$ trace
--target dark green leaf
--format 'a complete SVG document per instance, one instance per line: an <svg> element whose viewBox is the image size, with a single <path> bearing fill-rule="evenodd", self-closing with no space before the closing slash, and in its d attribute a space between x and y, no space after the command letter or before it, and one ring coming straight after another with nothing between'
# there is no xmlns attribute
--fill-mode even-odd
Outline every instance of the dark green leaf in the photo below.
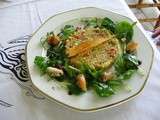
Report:
<svg viewBox="0 0 160 120"><path fill-rule="evenodd" d="M64 75L63 75L59 77L55 77L56 80L60 82L64 81L65 77Z"/></svg>
<svg viewBox="0 0 160 120"><path fill-rule="evenodd" d="M139 61L135 55L128 54L124 54L123 57L124 57L125 65L127 69L138 69L139 63Z"/></svg>
<svg viewBox="0 0 160 120"><path fill-rule="evenodd" d="M62 41L61 43L58 44L60 45L54 46L50 46L48 50L47 51L47 57L49 58L48 62L49 66L51 66L64 65L65 61L66 61L67 57L65 53L65 45Z"/></svg>
<svg viewBox="0 0 160 120"><path fill-rule="evenodd" d="M123 21L121 22L117 24L116 23L115 32L116 34L119 39L124 39L125 38L127 43L131 41L133 36L133 25L127 22L127 21Z"/></svg>
<svg viewBox="0 0 160 120"><path fill-rule="evenodd" d="M78 95L84 92L78 87L78 86L74 84L70 84L69 86L68 84L69 93L70 95L75 94L73 95Z"/></svg>
<svg viewBox="0 0 160 120"><path fill-rule="evenodd" d="M106 17L103 19L102 18L102 22L101 27L103 27L113 32L114 34L115 30L115 26L114 22L110 19Z"/></svg>
<svg viewBox="0 0 160 120"><path fill-rule="evenodd" d="M123 56L124 55L119 55L116 60L114 64L115 70L119 73L121 74L125 72L126 70L125 62Z"/></svg>
<svg viewBox="0 0 160 120"><path fill-rule="evenodd" d="M127 54L123 54L118 56L116 61L115 62L114 66L116 71L117 71L118 74L122 74L129 70L135 70L139 68L137 67L141 64L140 63L139 61L135 55Z"/></svg>

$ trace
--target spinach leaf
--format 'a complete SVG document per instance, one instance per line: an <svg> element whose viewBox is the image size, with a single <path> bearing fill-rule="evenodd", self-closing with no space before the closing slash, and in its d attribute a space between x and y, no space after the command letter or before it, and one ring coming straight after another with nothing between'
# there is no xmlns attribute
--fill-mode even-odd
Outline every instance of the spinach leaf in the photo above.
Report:
<svg viewBox="0 0 160 120"><path fill-rule="evenodd" d="M45 73L48 66L47 61L46 63L46 58L45 57L37 56L36 55L34 62L34 63L40 70L43 74Z"/></svg>
<svg viewBox="0 0 160 120"><path fill-rule="evenodd" d="M116 70L118 74L122 74L129 70L137 70L139 65L140 65L140 63L136 56L131 54L126 54L128 53L120 55L117 57L117 59L114 64L115 70Z"/></svg>
<svg viewBox="0 0 160 120"><path fill-rule="evenodd" d="M114 64L115 70L120 74L124 73L126 70L125 62L123 56L124 55L119 55L116 60Z"/></svg>
<svg viewBox="0 0 160 120"><path fill-rule="evenodd" d="M113 32L114 34L115 30L115 23L110 19L106 17L103 19L102 20L101 27L103 27Z"/></svg>
<svg viewBox="0 0 160 120"><path fill-rule="evenodd" d="M64 75L57 77L53 77L53 78L58 81L61 82L63 82L64 81L66 76ZM50 76L51 78L52 78L52 76Z"/></svg>
<svg viewBox="0 0 160 120"><path fill-rule="evenodd" d="M123 56L125 63L126 69L138 69L139 64L140 66L139 61L135 55L129 54L124 54Z"/></svg>
<svg viewBox="0 0 160 120"><path fill-rule="evenodd" d="M114 94L114 93L113 89L109 86L107 84L98 82L94 82L93 87L97 94L101 97L108 97Z"/></svg>
<svg viewBox="0 0 160 120"><path fill-rule="evenodd" d="M131 24L126 21L123 21L121 22L117 24L116 24L115 28L115 32L119 40L120 38L121 40L125 38L127 43L131 41L133 36L133 28L134 24Z"/></svg>
<svg viewBox="0 0 160 120"><path fill-rule="evenodd" d="M62 29L60 34L59 35L62 40L64 40L68 39L69 36L73 34L76 30L73 25L64 25L66 26Z"/></svg>
<svg viewBox="0 0 160 120"><path fill-rule="evenodd" d="M78 86L74 84L71 84L67 86L69 91L69 92L70 95L75 94L73 95L78 95L84 92L78 87Z"/></svg>
<svg viewBox="0 0 160 120"><path fill-rule="evenodd" d="M75 70L70 67L68 62L66 62L64 66L64 69L70 79L75 79L76 76L79 72Z"/></svg>

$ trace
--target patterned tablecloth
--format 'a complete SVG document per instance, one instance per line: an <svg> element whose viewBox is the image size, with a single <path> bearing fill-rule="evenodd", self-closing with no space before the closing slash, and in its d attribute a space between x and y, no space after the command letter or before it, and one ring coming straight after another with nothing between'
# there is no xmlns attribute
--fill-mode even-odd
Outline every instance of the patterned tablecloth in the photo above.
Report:
<svg viewBox="0 0 160 120"><path fill-rule="evenodd" d="M160 97L160 81L159 83L160 75L160 57L159 53L153 44L151 39L149 39L154 48L155 52L154 62L147 85L140 96L128 102L116 107L98 112L92 113L81 113L70 110L53 102L48 100L42 95L33 89L27 74L25 60L25 45L32 35L33 32L50 16L60 12L72 9L88 6L94 6L105 9L112 9L112 10L128 16L135 20L137 20L129 9L126 3L122 0L112 0L112 4L109 0L94 0L96 1L88 0L56 0L52 1L48 0L38 0L40 1L33 2L2 8L0 8L0 119L5 120L63 120L61 119L70 120L98 120L96 119L109 120L160 120L159 110L160 112L160 103L159 105ZM149 37L150 37L150 33L146 33Z"/></svg>

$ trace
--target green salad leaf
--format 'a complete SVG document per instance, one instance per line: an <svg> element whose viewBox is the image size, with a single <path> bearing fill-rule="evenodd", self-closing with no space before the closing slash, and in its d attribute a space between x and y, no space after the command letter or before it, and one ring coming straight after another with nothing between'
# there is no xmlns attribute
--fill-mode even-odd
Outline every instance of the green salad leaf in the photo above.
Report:
<svg viewBox="0 0 160 120"><path fill-rule="evenodd" d="M64 40L68 39L69 36L73 34L76 30L73 25L64 25L66 26L62 29L60 34L59 35L62 40Z"/></svg>
<svg viewBox="0 0 160 120"><path fill-rule="evenodd" d="M125 62L123 56L124 55L119 55L116 60L114 64L115 70L120 74L124 73L126 71Z"/></svg>
<svg viewBox="0 0 160 120"><path fill-rule="evenodd" d="M106 17L103 19L102 20L101 27L103 27L107 29L108 30L112 31L114 34L115 30L115 26L116 26L114 22L110 19Z"/></svg>
<svg viewBox="0 0 160 120"><path fill-rule="evenodd" d="M123 40L121 39L126 39L126 41L127 43L131 41L133 36L133 26L136 24L131 24L126 21L121 21L123 22L118 22L120 23L116 24L115 29L115 34L117 35L118 39Z"/></svg>
<svg viewBox="0 0 160 120"><path fill-rule="evenodd" d="M34 62L35 65L40 69L41 73L45 74L43 73L45 73L48 66L47 61L46 63L46 58L41 56L36 56Z"/></svg>
<svg viewBox="0 0 160 120"><path fill-rule="evenodd" d="M114 80L111 80L107 81L107 85L109 85L114 91L115 93L118 89L119 91L119 87L120 89L123 85L123 81L121 80L116 80L118 79Z"/></svg>
<svg viewBox="0 0 160 120"><path fill-rule="evenodd" d="M107 83L102 83L101 80L100 81L102 75L104 71L104 69L97 69L93 68L87 64L83 63L82 63L79 68L81 71L85 76L87 80L88 86L89 87L93 87L97 94L102 97L108 97L112 95L113 93L114 95L114 92L111 87L106 84Z"/></svg>
<svg viewBox="0 0 160 120"><path fill-rule="evenodd" d="M96 18L91 18L93 19L88 19L83 21L86 25L86 27L91 27L95 28L98 27L98 19ZM100 21L100 20L99 19L99 21Z"/></svg>
<svg viewBox="0 0 160 120"><path fill-rule="evenodd" d="M85 63L82 63L79 68L80 69L82 73L88 75L86 74L91 75L89 76L93 79L99 79L100 77L100 75L105 71L102 69L97 69L92 67Z"/></svg>
<svg viewBox="0 0 160 120"><path fill-rule="evenodd" d="M108 85L104 83L96 82L94 82L93 87L97 94L101 97L108 97L114 94L114 90Z"/></svg>
<svg viewBox="0 0 160 120"><path fill-rule="evenodd" d="M124 54L123 57L124 55L124 60L126 63L126 69L138 69L138 67L140 64L139 60L138 59L135 55L129 54Z"/></svg>
<svg viewBox="0 0 160 120"><path fill-rule="evenodd" d="M70 84L68 85L69 93L70 94L78 95L83 93L83 92L77 85L72 83L73 84Z"/></svg>
<svg viewBox="0 0 160 120"><path fill-rule="evenodd" d="M114 64L115 70L116 70L118 74L120 74L124 73L129 70L133 70L138 69L138 67L140 64L141 63L135 55L129 54L126 53L126 54L119 55L116 60Z"/></svg>
<svg viewBox="0 0 160 120"><path fill-rule="evenodd" d="M68 62L66 62L64 66L64 70L65 70L67 74L70 79L75 79L76 76L79 72L74 69L71 68Z"/></svg>
<svg viewBox="0 0 160 120"><path fill-rule="evenodd" d="M68 59L66 54L65 53L65 46L64 42L60 42L57 46L50 46L47 51L47 57L49 58L48 63L50 66L64 65L65 61L69 60Z"/></svg>

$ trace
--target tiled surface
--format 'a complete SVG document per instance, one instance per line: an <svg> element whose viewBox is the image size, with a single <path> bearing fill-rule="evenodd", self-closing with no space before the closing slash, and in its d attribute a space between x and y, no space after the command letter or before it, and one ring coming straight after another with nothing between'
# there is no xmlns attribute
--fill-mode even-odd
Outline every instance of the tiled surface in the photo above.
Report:
<svg viewBox="0 0 160 120"><path fill-rule="evenodd" d="M159 14L160 16L160 11L156 8L155 8L151 7L153 8L149 8L137 9L132 9L133 13L135 14L137 18L154 18L158 17ZM144 23L142 23L142 24L146 30L153 30L153 28L155 24L155 22L150 23L146 22ZM138 2L138 0L127 0L125 1L129 4L134 4ZM154 3L153 0L143 0L144 3Z"/></svg>

